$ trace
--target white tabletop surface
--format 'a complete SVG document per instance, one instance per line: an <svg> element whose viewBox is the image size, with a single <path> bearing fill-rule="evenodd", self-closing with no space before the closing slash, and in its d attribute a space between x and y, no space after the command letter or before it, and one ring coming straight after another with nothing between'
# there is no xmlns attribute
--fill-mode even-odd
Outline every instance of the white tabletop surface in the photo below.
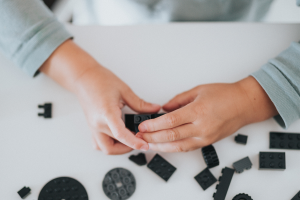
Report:
<svg viewBox="0 0 300 200"><path fill-rule="evenodd" d="M107 199L102 189L102 181L106 172L115 167L122 167L131 171L136 178L137 188L131 200L149 199L153 200L212 199L216 183L204 192L193 177L206 167L200 149L186 153L161 153L162 156L178 169L167 183L145 166L139 167L127 158L138 151L118 156L108 156L92 148L90 132L82 110L75 96L42 74L32 80L2 55L0 57L0 199L11 200L21 199L16 192L24 186L29 186L33 193L26 199L36 200L41 189L49 180L61 176L70 176L80 181L87 190L90 200ZM219 82L234 82L247 76L290 45L291 41L297 41L300 37L300 24L275 24L207 23L192 23L190 24L156 25L124 27L67 27L75 35L75 41L105 66L110 69L120 77L142 98L152 102L163 104L175 95L200 84ZM290 199L300 190L300 151L286 151L287 167L286 171L258 171L258 151L274 151L269 149L269 131L285 131L271 119L264 122L246 126L237 132L249 135L247 146L234 143L234 135L216 143L215 147L220 159L220 165L210 170L217 179L220 175L223 167L232 167L232 163L248 155L253 164L252 169L234 175L226 199L231 200L237 193L248 193L254 200L265 199L279 200ZM53 119L39 118L37 105L45 102L53 102ZM300 132L300 122L298 121L289 128L288 132ZM145 153L149 162L155 153L150 151ZM126 113L131 112L125 109Z"/></svg>

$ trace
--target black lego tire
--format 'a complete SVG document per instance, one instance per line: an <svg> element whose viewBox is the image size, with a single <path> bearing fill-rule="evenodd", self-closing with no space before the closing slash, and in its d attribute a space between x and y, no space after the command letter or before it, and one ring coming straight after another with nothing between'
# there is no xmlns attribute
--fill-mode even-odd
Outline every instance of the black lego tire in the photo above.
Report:
<svg viewBox="0 0 300 200"><path fill-rule="evenodd" d="M208 168L212 168L219 165L219 161L218 156L216 152L214 147L211 145L205 147L203 147L202 150L203 157Z"/></svg>
<svg viewBox="0 0 300 200"><path fill-rule="evenodd" d="M235 200L254 200L247 194L242 193L237 195L232 199Z"/></svg>

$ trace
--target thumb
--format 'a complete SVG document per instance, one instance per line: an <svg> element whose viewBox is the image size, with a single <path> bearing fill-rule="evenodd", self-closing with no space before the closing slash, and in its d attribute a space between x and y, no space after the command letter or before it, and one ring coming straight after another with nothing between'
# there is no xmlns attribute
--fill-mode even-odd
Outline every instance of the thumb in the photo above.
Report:
<svg viewBox="0 0 300 200"><path fill-rule="evenodd" d="M149 103L139 98L129 87L127 91L122 94L123 100L125 103L127 105L132 109L137 112L140 113L155 113L159 111L161 107L160 105L156 104Z"/></svg>

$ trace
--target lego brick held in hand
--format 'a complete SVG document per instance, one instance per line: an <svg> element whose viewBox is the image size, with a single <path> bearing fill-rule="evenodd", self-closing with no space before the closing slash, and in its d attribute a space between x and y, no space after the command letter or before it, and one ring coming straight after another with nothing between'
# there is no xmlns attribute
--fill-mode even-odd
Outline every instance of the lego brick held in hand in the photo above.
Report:
<svg viewBox="0 0 300 200"><path fill-rule="evenodd" d="M128 170L123 168L115 168L111 170L106 174L102 183L103 190L107 197L112 200L125 200L132 196L135 191L136 187L136 183L135 178L132 173Z"/></svg>
<svg viewBox="0 0 300 200"><path fill-rule="evenodd" d="M270 140L270 144L269 148L272 149L285 149L300 150L300 134L294 133L290 133L274 132L270 132L270 136L269 134Z"/></svg>
<svg viewBox="0 0 300 200"><path fill-rule="evenodd" d="M22 189L18 191L19 196L23 199L25 199L30 193L31 189L28 187L23 187Z"/></svg>
<svg viewBox="0 0 300 200"><path fill-rule="evenodd" d="M231 200L254 200L251 198L252 197L247 194L242 193L237 195Z"/></svg>
<svg viewBox="0 0 300 200"><path fill-rule="evenodd" d="M223 176L219 177L219 183L216 187L216 193L213 194L213 196L214 200L224 200L228 191L230 185L234 172L234 170L226 167L222 169L222 175Z"/></svg>
<svg viewBox="0 0 300 200"><path fill-rule="evenodd" d="M235 141L240 144L245 144L246 146L247 142L248 136L240 134L239 133L236 137L235 135Z"/></svg>
<svg viewBox="0 0 300 200"><path fill-rule="evenodd" d="M73 199L88 200L88 196L86 191L84 187L81 183L74 179L69 177L60 177L52 180L47 183L42 189L38 197L38 200L47 200L51 199L53 200L60 199L71 200Z"/></svg>
<svg viewBox="0 0 300 200"><path fill-rule="evenodd" d="M45 118L52 118L52 103L46 103L43 105L38 105L38 108L42 108L44 109L44 113L38 113L38 116L41 116Z"/></svg>
<svg viewBox="0 0 300 200"><path fill-rule="evenodd" d="M251 168L252 166L252 164L249 158L250 157L246 157L242 159L233 163L233 167L237 173L241 173L245 170L243 169L247 169L247 170Z"/></svg>
<svg viewBox="0 0 300 200"><path fill-rule="evenodd" d="M147 167L150 169L159 176L166 181L171 177L174 172L175 172L176 168L163 158L160 155L156 154L152 160L148 163Z"/></svg>
<svg viewBox="0 0 300 200"><path fill-rule="evenodd" d="M203 147L202 150L203 157L208 168L212 168L219 165L219 161L218 156L214 147L212 146L214 145L208 145L210 146Z"/></svg>
<svg viewBox="0 0 300 200"><path fill-rule="evenodd" d="M292 200L300 200L300 191L291 199Z"/></svg>
<svg viewBox="0 0 300 200"><path fill-rule="evenodd" d="M285 152L260 152L259 155L259 169L275 169L282 170L286 169L286 165Z"/></svg>
<svg viewBox="0 0 300 200"><path fill-rule="evenodd" d="M217 182L217 180L210 171L209 168L205 168L204 170L199 173L199 174L194 177L195 179L202 188L204 190L206 190L208 188L216 182Z"/></svg>
<svg viewBox="0 0 300 200"><path fill-rule="evenodd" d="M137 133L139 132L138 128L139 124L146 120L153 119L154 119L165 114L166 113L162 113L160 114L125 114L125 124L126 128L127 128L131 131Z"/></svg>
<svg viewBox="0 0 300 200"><path fill-rule="evenodd" d="M147 163L146 158L144 153L140 153L137 155L132 155L128 158L135 163L140 166L146 165Z"/></svg>

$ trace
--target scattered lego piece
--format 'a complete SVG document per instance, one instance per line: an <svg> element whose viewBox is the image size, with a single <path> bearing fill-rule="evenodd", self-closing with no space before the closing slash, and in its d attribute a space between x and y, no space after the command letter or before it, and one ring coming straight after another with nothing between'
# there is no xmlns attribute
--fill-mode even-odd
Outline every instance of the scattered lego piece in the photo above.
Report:
<svg viewBox="0 0 300 200"><path fill-rule="evenodd" d="M247 170L251 168L252 166L252 164L249 158L250 157L246 157L242 159L233 163L233 167L237 173L241 173L245 170L243 169L247 169Z"/></svg>
<svg viewBox="0 0 300 200"><path fill-rule="evenodd" d="M206 165L207 163L208 168L212 168L219 165L219 160L216 152L214 147L211 145L205 147L203 147L202 150L203 157L205 161Z"/></svg>
<svg viewBox="0 0 300 200"><path fill-rule="evenodd" d="M152 160L148 163L147 167L150 169L159 176L166 181L171 177L174 172L175 172L176 168L163 158L160 155L156 154Z"/></svg>
<svg viewBox="0 0 300 200"><path fill-rule="evenodd" d="M210 171L209 168L205 168L204 170L199 173L199 174L194 177L195 179L202 188L204 190L206 190L208 188L216 182L217 182L217 180Z"/></svg>
<svg viewBox="0 0 300 200"><path fill-rule="evenodd" d="M291 199L292 200L300 200L300 191Z"/></svg>
<svg viewBox="0 0 300 200"><path fill-rule="evenodd" d="M144 153L140 153L137 155L132 155L128 158L135 163L140 166L146 165L147 163L146 158Z"/></svg>
<svg viewBox="0 0 300 200"><path fill-rule="evenodd" d="M245 144L246 146L247 142L248 136L240 134L239 133L236 137L235 135L235 141L240 144Z"/></svg>
<svg viewBox="0 0 300 200"><path fill-rule="evenodd" d="M228 190L234 173L234 170L226 167L222 169L222 175L223 176L219 177L219 183L216 187L217 192L213 194L213 196L214 200L224 200L226 196Z"/></svg>
<svg viewBox="0 0 300 200"><path fill-rule="evenodd" d="M300 134L292 133L273 132L270 132L270 136L269 134L270 140L270 149L287 149L300 150Z"/></svg>
<svg viewBox="0 0 300 200"><path fill-rule="evenodd" d="M103 190L107 197L112 200L123 200L127 199L132 196L135 191L136 187L136 182L134 177L132 173L126 169L122 168L115 168L111 170L105 175L102 185L103 189Z"/></svg>
<svg viewBox="0 0 300 200"><path fill-rule="evenodd" d="M38 108L44 108L44 113L38 113L38 116L43 116L45 118L52 118L52 103L46 103L43 105L38 105Z"/></svg>
<svg viewBox="0 0 300 200"><path fill-rule="evenodd" d="M251 198L252 197L247 194L242 193L237 195L231 200L254 200Z"/></svg>
<svg viewBox="0 0 300 200"><path fill-rule="evenodd" d="M260 152L259 155L259 169L279 169L283 170L286 169L285 156L285 152Z"/></svg>
<svg viewBox="0 0 300 200"><path fill-rule="evenodd" d="M31 189L28 187L23 187L22 189L18 191L19 196L23 199L25 199L30 193Z"/></svg>
<svg viewBox="0 0 300 200"><path fill-rule="evenodd" d="M88 196L86 191L84 187L81 183L74 179L69 177L60 177L52 180L47 183L42 189L38 197L38 200L57 200L55 199L63 200L61 199L69 200L73 199L88 200Z"/></svg>

